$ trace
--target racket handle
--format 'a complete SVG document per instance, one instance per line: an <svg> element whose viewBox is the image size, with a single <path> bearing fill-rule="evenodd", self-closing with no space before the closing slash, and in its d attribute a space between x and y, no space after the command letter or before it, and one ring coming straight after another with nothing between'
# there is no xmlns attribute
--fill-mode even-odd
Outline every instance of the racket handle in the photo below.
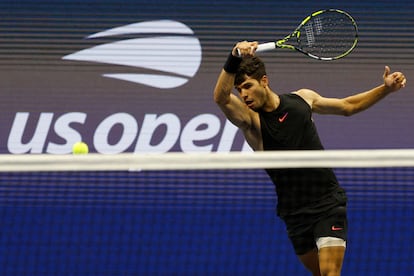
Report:
<svg viewBox="0 0 414 276"><path fill-rule="evenodd" d="M267 43L259 44L256 50L256 52L262 52L272 50L276 48L276 43L274 42L269 42Z"/></svg>

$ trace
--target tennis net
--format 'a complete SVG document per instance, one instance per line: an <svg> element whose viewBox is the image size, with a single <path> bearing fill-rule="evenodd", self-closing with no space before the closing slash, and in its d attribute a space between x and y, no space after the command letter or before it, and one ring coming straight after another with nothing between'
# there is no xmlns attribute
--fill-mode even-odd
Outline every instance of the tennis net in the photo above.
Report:
<svg viewBox="0 0 414 276"><path fill-rule="evenodd" d="M408 275L413 272L414 251L412 229L414 225L414 150L348 150L261 152L135 154L129 153L114 155L0 155L0 216L1 222L0 275L271 275L301 275L306 273L297 259L289 242L283 222L277 218L275 210L278 201L274 187L263 168L333 168L342 187L347 191L348 202L349 238L343 270L343 275Z"/></svg>

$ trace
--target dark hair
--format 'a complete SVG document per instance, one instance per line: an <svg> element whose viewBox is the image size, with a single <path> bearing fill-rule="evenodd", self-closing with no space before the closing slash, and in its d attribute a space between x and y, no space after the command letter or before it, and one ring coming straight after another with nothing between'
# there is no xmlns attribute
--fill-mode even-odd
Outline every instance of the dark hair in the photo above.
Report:
<svg viewBox="0 0 414 276"><path fill-rule="evenodd" d="M263 76L266 75L266 71L264 63L259 57L255 56L251 57L243 58L243 59L236 73L234 85L239 85L245 81L246 77L250 77L259 81L260 81Z"/></svg>

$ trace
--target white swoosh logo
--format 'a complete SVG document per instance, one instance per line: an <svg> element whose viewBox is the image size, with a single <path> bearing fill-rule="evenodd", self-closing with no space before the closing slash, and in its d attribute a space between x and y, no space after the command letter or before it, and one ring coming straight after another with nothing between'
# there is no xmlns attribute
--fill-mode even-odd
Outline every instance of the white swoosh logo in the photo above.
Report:
<svg viewBox="0 0 414 276"><path fill-rule="evenodd" d="M86 61L134 67L158 71L146 74L122 73L105 73L103 76L142 84L163 89L170 89L183 85L192 77L196 74L201 63L201 46L199 40L193 35L193 31L185 25L179 22L167 20L161 20L159 21L151 21L131 24L111 29L88 36L87 38L97 38L130 34L157 34L156 36L148 37L127 39L108 43L96 46L86 49L64 56L63 59L68 60ZM173 35L160 35L162 34L175 34Z"/></svg>

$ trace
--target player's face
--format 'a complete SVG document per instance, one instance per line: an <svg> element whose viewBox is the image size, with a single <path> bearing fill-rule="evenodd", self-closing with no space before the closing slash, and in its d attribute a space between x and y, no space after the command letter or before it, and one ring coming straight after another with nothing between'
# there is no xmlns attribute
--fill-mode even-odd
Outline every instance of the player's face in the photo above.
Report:
<svg viewBox="0 0 414 276"><path fill-rule="evenodd" d="M264 106L265 102L265 88L262 83L253 78L247 77L244 82L237 86L236 87L240 97L247 106L251 109L255 111L259 110Z"/></svg>

